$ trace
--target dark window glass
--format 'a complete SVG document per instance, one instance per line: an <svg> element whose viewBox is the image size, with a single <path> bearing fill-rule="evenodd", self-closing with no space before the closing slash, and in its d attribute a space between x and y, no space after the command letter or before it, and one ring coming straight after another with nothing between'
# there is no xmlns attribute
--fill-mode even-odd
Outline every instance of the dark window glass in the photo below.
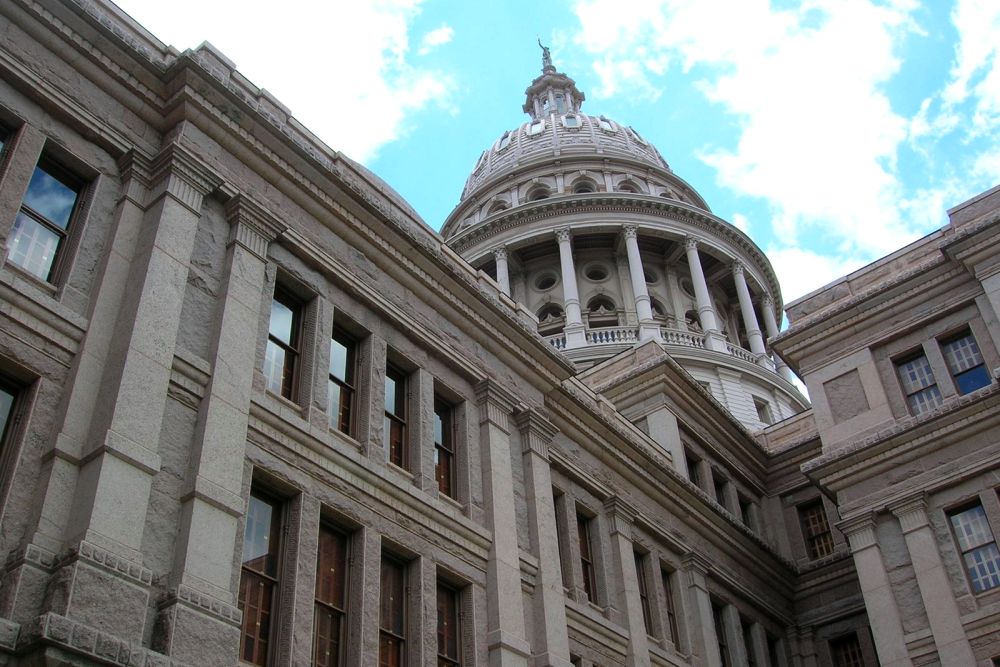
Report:
<svg viewBox="0 0 1000 667"><path fill-rule="evenodd" d="M748 622L741 620L741 627L744 646L747 657L747 663L748 667L759 667L753 650L753 644L751 632L751 626Z"/></svg>
<svg viewBox="0 0 1000 667"><path fill-rule="evenodd" d="M645 560L642 555L634 552L635 567L642 611L644 623L647 634L653 635L653 627L648 587L647 586L645 568Z"/></svg>
<svg viewBox="0 0 1000 667"><path fill-rule="evenodd" d="M939 406L942 402L942 398L929 363L925 355L921 353L896 363L897 372L900 379L910 412L915 415L929 411Z"/></svg>
<svg viewBox="0 0 1000 667"><path fill-rule="evenodd" d="M342 331L334 329L330 342L330 355L328 389L328 411L330 427L351 435L353 408L356 390L355 380L356 370L356 343Z"/></svg>
<svg viewBox="0 0 1000 667"><path fill-rule="evenodd" d="M13 388L0 382L0 447L6 441L7 429L13 410L16 394Z"/></svg>
<svg viewBox="0 0 1000 667"><path fill-rule="evenodd" d="M405 565L391 558L383 556L381 563L380 628L379 667L402 667L406 664L405 657L406 629L406 582Z"/></svg>
<svg viewBox="0 0 1000 667"><path fill-rule="evenodd" d="M591 521L588 517L578 513L577 518L578 535L584 590L588 600L596 603L596 576L590 531Z"/></svg>
<svg viewBox="0 0 1000 667"><path fill-rule="evenodd" d="M239 607L243 613L241 632L241 660L256 665L266 665L268 661L268 650L271 639L270 634L278 583L278 565L280 522L280 509L277 503L256 491L252 491L246 517L239 598Z"/></svg>
<svg viewBox="0 0 1000 667"><path fill-rule="evenodd" d="M557 543L560 560L560 566L563 586L567 589L571 587L571 581L570 570L567 566L568 562L567 550L568 528L563 515L559 509L559 504L562 494L553 487L553 505L555 509L555 516L557 539Z"/></svg>
<svg viewBox="0 0 1000 667"><path fill-rule="evenodd" d="M343 663L342 652L347 606L347 576L349 541L348 536L337 530L324 526L320 528L318 548L314 616L314 667L337 667Z"/></svg>
<svg viewBox="0 0 1000 667"><path fill-rule="evenodd" d="M749 500L741 496L739 499L741 518L744 525L749 528L753 529L752 506L752 502Z"/></svg>
<svg viewBox="0 0 1000 667"><path fill-rule="evenodd" d="M725 631L725 626L722 607L713 603L712 607L714 624L717 637L717 642L720 654L721 662L721 667L729 667L732 663L729 653L729 649Z"/></svg>
<svg viewBox="0 0 1000 667"><path fill-rule="evenodd" d="M59 250L65 240L82 188L82 183L62 168L43 157L35 169L14 223L8 243L8 256L11 261L41 280L51 280Z"/></svg>
<svg viewBox="0 0 1000 667"><path fill-rule="evenodd" d="M770 405L766 400L755 397L753 399L758 418L759 421L766 425L771 425L774 421Z"/></svg>
<svg viewBox="0 0 1000 667"><path fill-rule="evenodd" d="M386 369L384 395L385 414L384 421L384 444L388 451L390 462L405 469L407 462L405 448L406 412L406 379L404 374L394 367L390 366Z"/></svg>
<svg viewBox="0 0 1000 667"><path fill-rule="evenodd" d="M949 370L953 377L959 394L966 394L989 385L991 380L977 343L970 331L966 330L958 335L941 342L941 349Z"/></svg>
<svg viewBox="0 0 1000 667"><path fill-rule="evenodd" d="M859 640L856 633L852 633L830 640L829 644L834 667L864 667L864 661Z"/></svg>
<svg viewBox="0 0 1000 667"><path fill-rule="evenodd" d="M689 480L697 486L701 487L701 478L699 472L699 465L702 461L689 450L684 450L688 473Z"/></svg>
<svg viewBox="0 0 1000 667"><path fill-rule="evenodd" d="M721 477L720 473L715 472L713 479L714 491L716 502L725 508L728 509L725 490L727 482L725 478Z"/></svg>
<svg viewBox="0 0 1000 667"><path fill-rule="evenodd" d="M667 628L669 632L669 638L676 644L679 639L676 614L672 586L672 579L673 575L667 570L661 570L661 577L667 610Z"/></svg>
<svg viewBox="0 0 1000 667"><path fill-rule="evenodd" d="M439 583L437 587L437 645L438 667L459 667L461 663L459 613L459 592L446 585Z"/></svg>
<svg viewBox="0 0 1000 667"><path fill-rule="evenodd" d="M822 500L798 507L801 526L809 557L814 560L830 555L834 550L834 544Z"/></svg>
<svg viewBox="0 0 1000 667"><path fill-rule="evenodd" d="M276 289L272 302L269 324L268 340L263 370L267 389L288 399L294 400L299 350L301 307L294 299L280 289Z"/></svg>
<svg viewBox="0 0 1000 667"><path fill-rule="evenodd" d="M454 466L455 458L454 435L453 412L452 408L440 400L436 400L434 416L434 452L435 476L439 492L450 497L455 498L455 475Z"/></svg>
<svg viewBox="0 0 1000 667"><path fill-rule="evenodd" d="M973 506L948 514L954 531L974 593L980 593L1000 586L1000 553L983 507L979 502Z"/></svg>

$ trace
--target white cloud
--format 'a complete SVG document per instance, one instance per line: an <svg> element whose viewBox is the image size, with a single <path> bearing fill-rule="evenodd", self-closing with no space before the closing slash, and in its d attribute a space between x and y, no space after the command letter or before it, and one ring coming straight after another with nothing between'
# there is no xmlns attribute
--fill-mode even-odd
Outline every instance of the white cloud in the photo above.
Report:
<svg viewBox="0 0 1000 667"><path fill-rule="evenodd" d="M446 24L442 24L441 26L425 34L421 41L421 45L417 52L420 55L425 55L429 53L436 47L449 43L452 39L454 35L454 30Z"/></svg>
<svg viewBox="0 0 1000 667"><path fill-rule="evenodd" d="M959 35L955 59L951 71L951 81L943 93L943 98L948 106L959 105L971 97L975 98L975 109L972 116L973 123L970 129L971 133L987 133L1000 126L1000 40L1000 5L994 2L983 2L979 0L959 0L952 13L952 21Z"/></svg>
<svg viewBox="0 0 1000 667"><path fill-rule="evenodd" d="M775 9L765 0L747 0L737 3L700 0L647 0L623 13L615 0L580 0L575 7L581 26L576 40L593 55L603 94L630 87L656 92L664 84L658 70L643 65L651 56L678 58L687 72L699 65L696 87L738 119L739 137L735 145L705 147L700 158L715 169L720 184L738 194L765 199L772 212L771 224L787 244L796 245L807 232L822 234L839 253L871 257L888 252L923 232L900 217L898 206L901 194L895 163L898 147L906 139L909 121L894 112L882 87L901 67L896 54L901 39L915 29L910 16L915 4L903 2L876 5L863 0L806 0L791 9Z"/></svg>
<svg viewBox="0 0 1000 667"><path fill-rule="evenodd" d="M182 49L194 47L207 38L235 63L242 74L273 93L307 127L334 149L363 162L373 159L379 147L406 134L412 114L436 103L444 107L456 84L449 74L415 65L410 61L409 30L420 9L421 0L384 0L354 3L315 3L308 0L286 0L277 13L269 0L247 0L240 6L240 20L234 23L229 3L206 3L201 0L175 0L169 3L151 3L140 0L117 0L118 4L161 39Z"/></svg>
<svg viewBox="0 0 1000 667"><path fill-rule="evenodd" d="M749 229L750 225L748 218L744 215L740 213L735 213L732 217L732 224L741 231L745 233L749 233Z"/></svg>
<svg viewBox="0 0 1000 667"><path fill-rule="evenodd" d="M805 295L867 264L867 260L858 256L848 257L829 257L805 248L792 246L771 246L765 252L775 270L782 288L782 296L785 303Z"/></svg>

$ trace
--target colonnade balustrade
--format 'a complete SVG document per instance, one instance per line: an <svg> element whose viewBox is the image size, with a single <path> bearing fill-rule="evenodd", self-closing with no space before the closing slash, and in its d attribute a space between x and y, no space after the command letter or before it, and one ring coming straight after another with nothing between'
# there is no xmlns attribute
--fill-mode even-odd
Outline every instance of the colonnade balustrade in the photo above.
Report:
<svg viewBox="0 0 1000 667"><path fill-rule="evenodd" d="M636 225L626 224L621 229L628 265L629 282L633 295L637 326L594 327L586 326L583 319L577 282L570 227L563 227L554 231L558 245L565 325L562 333L547 337L556 349L571 349L588 345L635 342L658 338L667 343L707 349L740 357L776 371L787 381L793 381L793 374L779 357L768 355L764 334L773 338L779 331L773 299L768 293L760 300L764 329L763 334L742 263L734 261L731 266L731 273L737 295L742 321L749 347L749 352L741 347L738 340L728 341L720 326L701 259L698 239L689 236L683 241L694 293L699 331L690 331L685 321L679 294L679 281L675 270L668 266L665 274L676 326L664 327L654 317L638 241L638 231ZM506 295L512 296L507 247L493 249L498 286Z"/></svg>

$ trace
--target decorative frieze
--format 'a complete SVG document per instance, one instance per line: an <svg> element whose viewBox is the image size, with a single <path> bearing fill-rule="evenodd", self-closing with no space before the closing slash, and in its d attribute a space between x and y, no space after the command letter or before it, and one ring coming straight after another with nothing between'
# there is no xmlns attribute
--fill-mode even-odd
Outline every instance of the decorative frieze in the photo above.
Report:
<svg viewBox="0 0 1000 667"><path fill-rule="evenodd" d="M488 422L496 426L505 432L510 433L509 421L517 400L505 389L492 380L488 379L479 383L475 388L477 405L479 406L480 424Z"/></svg>
<svg viewBox="0 0 1000 667"><path fill-rule="evenodd" d="M523 455L533 453L548 461L548 445L559 431L554 425L535 410L527 410L519 413L514 419L521 436Z"/></svg>
<svg viewBox="0 0 1000 667"><path fill-rule="evenodd" d="M903 532L905 534L928 525L927 506L926 498L921 492L921 494L896 503L889 507L890 511L898 518Z"/></svg>
<svg viewBox="0 0 1000 667"><path fill-rule="evenodd" d="M228 244L238 244L261 259L266 261L268 245L286 230L287 226L247 196L243 194L238 194L227 201L225 211L231 226Z"/></svg>
<svg viewBox="0 0 1000 667"><path fill-rule="evenodd" d="M856 553L876 545L875 522L875 517L873 513L869 513L857 517L848 519L838 523L837 526L848 540L852 553Z"/></svg>

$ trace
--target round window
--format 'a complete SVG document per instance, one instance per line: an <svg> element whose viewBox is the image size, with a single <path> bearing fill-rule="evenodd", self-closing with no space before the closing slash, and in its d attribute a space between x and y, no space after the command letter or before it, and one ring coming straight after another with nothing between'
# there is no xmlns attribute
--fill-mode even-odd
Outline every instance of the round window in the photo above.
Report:
<svg viewBox="0 0 1000 667"><path fill-rule="evenodd" d="M654 272L650 270L646 269L644 272L644 279L647 284L656 284L659 279L658 275Z"/></svg>
<svg viewBox="0 0 1000 667"><path fill-rule="evenodd" d="M690 297L694 298L694 291L692 282L690 278L685 277L679 280L679 284L683 292Z"/></svg>
<svg viewBox="0 0 1000 667"><path fill-rule="evenodd" d="M605 266L598 264L587 266L584 273L588 279L595 282L606 280L609 274L607 269Z"/></svg>
<svg viewBox="0 0 1000 667"><path fill-rule="evenodd" d="M536 278L534 283L536 290L545 291L550 289L555 286L557 282L557 276L553 273L544 273Z"/></svg>

